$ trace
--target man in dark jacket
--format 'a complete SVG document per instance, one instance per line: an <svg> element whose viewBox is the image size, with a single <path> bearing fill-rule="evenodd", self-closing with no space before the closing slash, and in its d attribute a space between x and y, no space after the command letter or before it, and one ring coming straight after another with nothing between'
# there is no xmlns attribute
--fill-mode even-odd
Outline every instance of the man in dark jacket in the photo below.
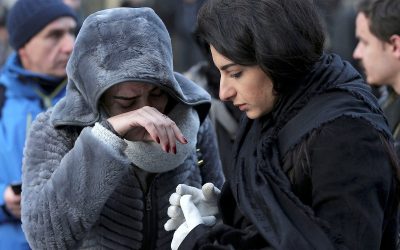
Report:
<svg viewBox="0 0 400 250"><path fill-rule="evenodd" d="M368 83L372 85L383 86L387 86L387 91L381 98L380 103L388 119L389 124L396 140L400 140L400 100L398 96L400 92L400 18L399 14L400 8L400 1L394 0L385 0L381 1L373 0L362 0L359 5L356 23L356 35L359 40L358 44L353 53L353 57L360 61L365 71Z"/></svg>
<svg viewBox="0 0 400 250"><path fill-rule="evenodd" d="M0 76L0 201L0 249L29 249L21 228L20 215L20 194L11 189L10 184L21 182L21 170L23 150L26 134L31 122L39 112L43 111L57 102L65 93L66 64L71 54L75 38L76 17L73 11L59 0L50 1L44 0L18 0L8 14L7 27L9 34L9 41L16 52L10 55Z"/></svg>

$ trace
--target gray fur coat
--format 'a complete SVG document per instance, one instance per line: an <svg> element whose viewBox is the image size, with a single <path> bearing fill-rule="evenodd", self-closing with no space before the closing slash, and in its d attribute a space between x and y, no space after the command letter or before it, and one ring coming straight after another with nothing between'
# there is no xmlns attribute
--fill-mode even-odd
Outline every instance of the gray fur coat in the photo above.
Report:
<svg viewBox="0 0 400 250"><path fill-rule="evenodd" d="M209 121L206 117L210 103L210 96L195 84L172 70L172 56L170 39L164 25L155 13L150 9L119 8L101 11L91 15L85 21L77 38L74 50L67 67L68 78L67 95L53 109L39 115L32 125L24 152L22 206L22 226L32 249L169 249L173 233L164 231L163 225L167 220L168 199L178 184L183 183L200 187L203 183L212 182L221 187L223 179L214 133ZM91 130L95 122L100 122L102 118L98 106L99 99L104 91L115 84L124 81L140 81L156 85L161 88L177 101L196 109L202 122L197 138L197 146L200 150L205 164L199 167L196 148L179 167L165 173L143 175L139 169L130 162L121 148L113 147L94 135Z"/></svg>

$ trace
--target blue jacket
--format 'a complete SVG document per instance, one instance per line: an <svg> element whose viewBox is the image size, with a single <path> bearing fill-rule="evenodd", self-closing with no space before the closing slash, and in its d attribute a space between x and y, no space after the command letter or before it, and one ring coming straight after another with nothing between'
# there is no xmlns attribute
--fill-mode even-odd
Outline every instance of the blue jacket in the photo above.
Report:
<svg viewBox="0 0 400 250"><path fill-rule="evenodd" d="M6 88L4 105L1 109L0 124L0 204L0 250L7 249L29 249L21 228L21 222L7 213L4 207L4 191L10 183L21 182L21 170L23 154L23 148L25 141L26 133L29 128L30 124L36 115L56 103L59 99L65 95L65 83L60 79L39 74L28 71L23 68L16 53L9 57L0 77L0 84ZM39 85L39 81L49 84L60 84L51 94L45 94Z"/></svg>

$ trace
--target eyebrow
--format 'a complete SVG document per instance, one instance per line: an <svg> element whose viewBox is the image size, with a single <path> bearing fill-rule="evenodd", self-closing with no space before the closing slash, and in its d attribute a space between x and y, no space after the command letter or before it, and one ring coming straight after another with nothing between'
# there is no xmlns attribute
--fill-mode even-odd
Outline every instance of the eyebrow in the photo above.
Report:
<svg viewBox="0 0 400 250"><path fill-rule="evenodd" d="M59 36L64 34L65 32L65 30L60 28L54 28L56 29L49 30L47 34L46 33L46 37L50 37L55 35Z"/></svg>
<svg viewBox="0 0 400 250"><path fill-rule="evenodd" d="M221 67L220 69L223 71L227 70L229 67L237 65L236 63L229 63L231 64L227 64Z"/></svg>
<svg viewBox="0 0 400 250"><path fill-rule="evenodd" d="M125 100L132 100L138 98L138 96L127 97L125 96L113 96L114 99Z"/></svg>

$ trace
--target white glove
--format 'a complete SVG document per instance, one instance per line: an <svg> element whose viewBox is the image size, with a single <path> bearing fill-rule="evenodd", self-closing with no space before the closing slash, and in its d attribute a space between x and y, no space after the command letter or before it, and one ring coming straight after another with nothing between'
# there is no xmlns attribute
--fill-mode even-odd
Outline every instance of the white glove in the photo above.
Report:
<svg viewBox="0 0 400 250"><path fill-rule="evenodd" d="M178 227L173 236L171 244L171 250L177 250L182 242L192 229L201 224L209 226L215 225L216 221L216 216L208 216L202 217L199 211L193 202L192 195L183 195L180 200L180 203L185 222Z"/></svg>
<svg viewBox="0 0 400 250"><path fill-rule="evenodd" d="M168 216L172 219L170 219L165 223L164 227L166 231L176 230L185 220L180 206L180 200L183 195L192 195L192 201L199 211L201 217L210 216L217 216L219 212L218 205L217 203L220 195L220 190L211 183L207 183L203 185L202 189L197 188L183 184L177 185L176 192L171 195L169 200L171 205L168 209Z"/></svg>

